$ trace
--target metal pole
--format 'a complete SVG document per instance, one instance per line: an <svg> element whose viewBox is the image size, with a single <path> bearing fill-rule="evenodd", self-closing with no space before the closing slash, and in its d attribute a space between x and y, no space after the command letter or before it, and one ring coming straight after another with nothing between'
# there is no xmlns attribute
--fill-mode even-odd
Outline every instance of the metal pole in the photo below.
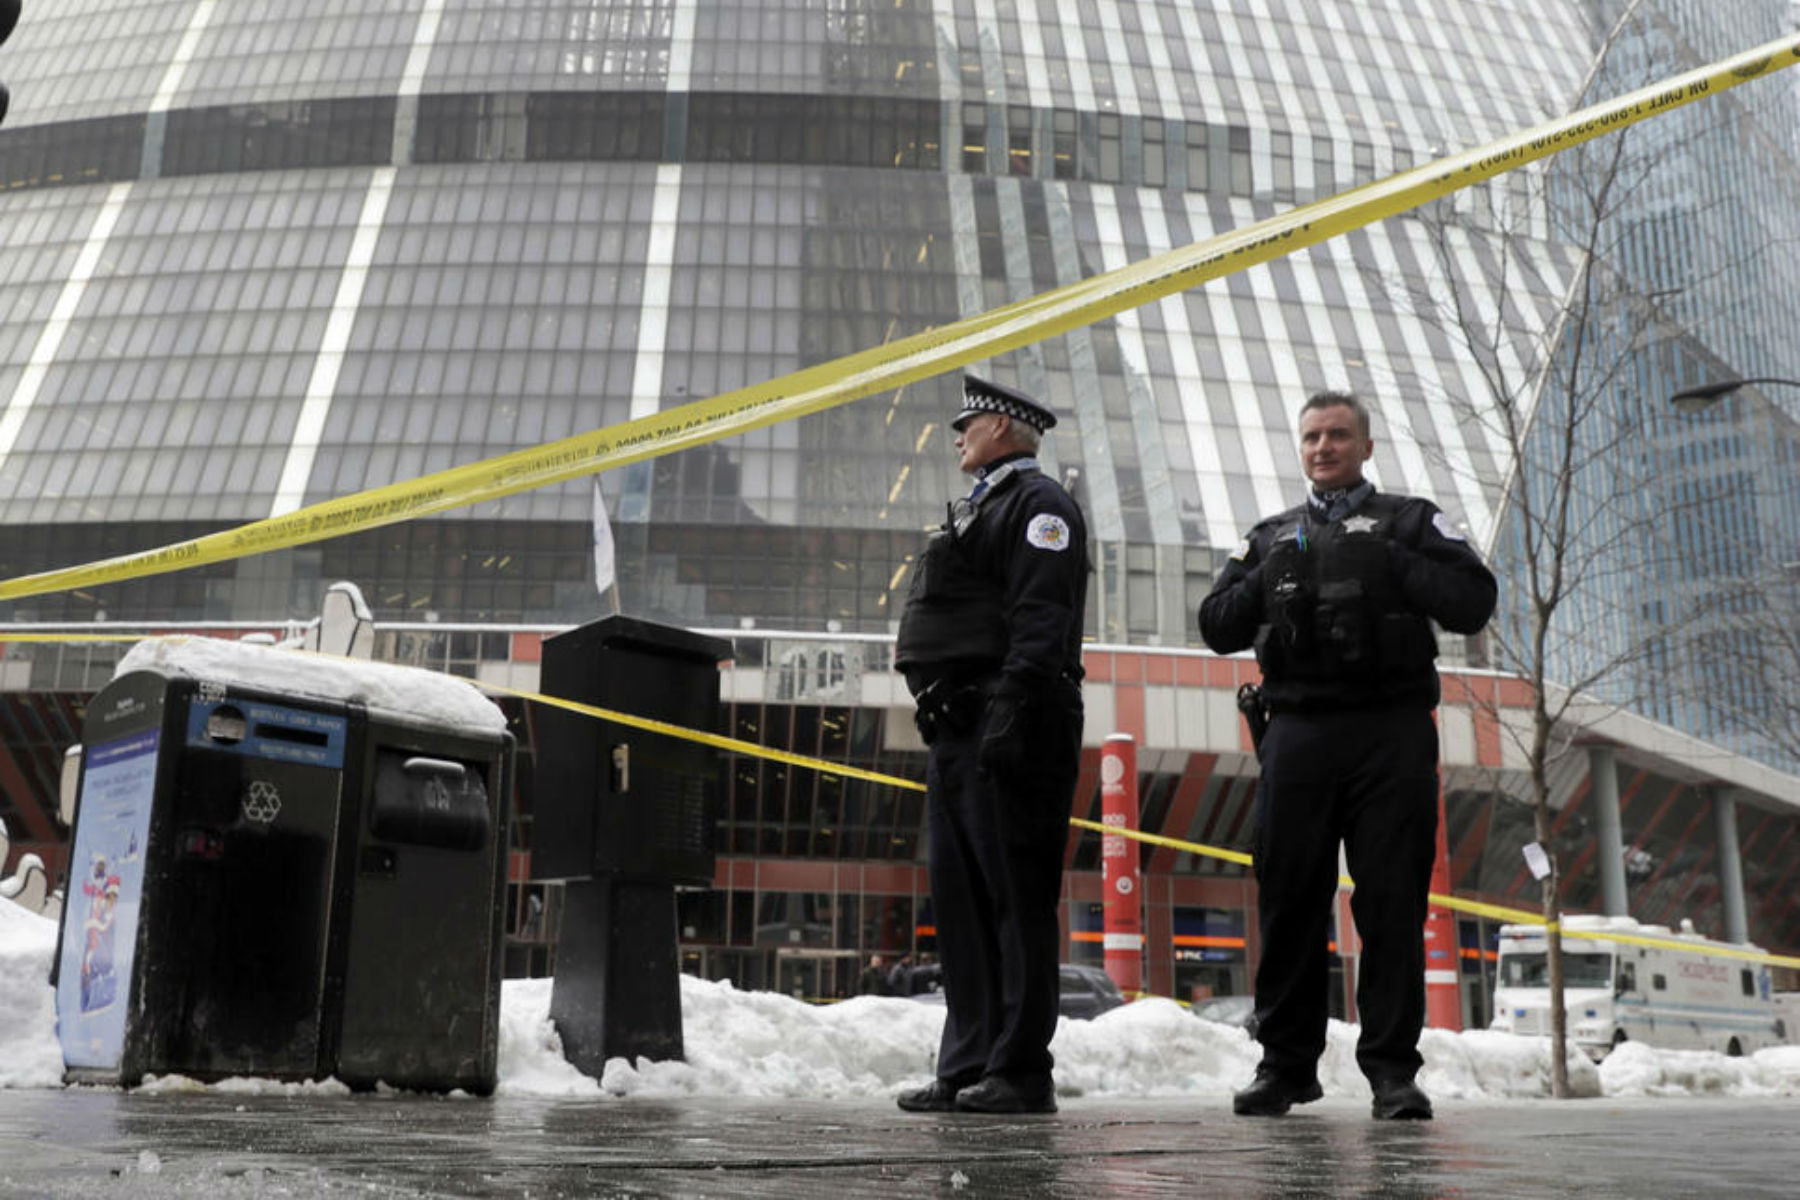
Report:
<svg viewBox="0 0 1800 1200"><path fill-rule="evenodd" d="M1614 748L1604 745L1589 745L1588 750L1591 790L1595 801L1598 843L1596 853L1600 875L1603 911L1607 916L1629 916L1629 899L1623 859L1622 826Z"/></svg>
<svg viewBox="0 0 1800 1200"><path fill-rule="evenodd" d="M1743 880L1741 851L1737 827L1735 800L1729 791L1721 786L1713 786L1712 793L1719 866L1719 878L1725 941L1742 944L1749 941Z"/></svg>

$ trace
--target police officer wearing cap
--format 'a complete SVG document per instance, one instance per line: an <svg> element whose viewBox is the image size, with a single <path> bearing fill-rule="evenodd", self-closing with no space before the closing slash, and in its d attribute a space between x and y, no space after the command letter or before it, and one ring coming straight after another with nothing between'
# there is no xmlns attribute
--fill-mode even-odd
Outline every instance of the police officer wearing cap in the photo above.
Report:
<svg viewBox="0 0 1800 1200"><path fill-rule="evenodd" d="M946 523L932 534L914 572L898 635L896 662L917 702L917 724L929 748L927 774L930 876L947 1014L932 1084L898 1097L905 1111L1055 1112L1050 1044L1058 1020L1061 876L1082 734L1080 645L1089 565L1085 517L1069 493L1041 470L1034 453L1056 417L1041 404L1019 391L968 375L962 411L952 423L962 471L977 479L968 497L952 502Z"/></svg>
<svg viewBox="0 0 1800 1200"><path fill-rule="evenodd" d="M1362 943L1356 1003L1362 1027L1355 1056L1372 1089L1374 1117L1430 1119L1432 1104L1413 1079L1422 1062L1417 1046L1425 1010L1423 932L1438 820L1438 740L1432 713L1440 698L1433 622L1457 634L1475 634L1496 607L1496 580L1435 505L1424 499L1380 494L1362 475L1373 448L1366 407L1351 393L1323 392L1308 398L1300 412L1300 459L1311 486L1306 502L1256 524L1199 607L1199 625L1206 644L1221 654L1255 647L1268 721L1257 751L1261 762L1253 843L1262 954L1254 986L1262 1059L1251 1084L1233 1096L1236 1114L1272 1116L1322 1096L1315 1066L1326 1045L1329 926L1342 842L1352 878L1351 910Z"/></svg>

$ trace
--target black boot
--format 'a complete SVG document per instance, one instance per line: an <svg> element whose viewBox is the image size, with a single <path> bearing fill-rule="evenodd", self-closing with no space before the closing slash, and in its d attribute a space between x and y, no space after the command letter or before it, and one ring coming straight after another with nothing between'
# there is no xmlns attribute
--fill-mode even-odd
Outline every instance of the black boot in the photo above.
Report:
<svg viewBox="0 0 1800 1200"><path fill-rule="evenodd" d="M955 1106L957 1111L1000 1114L1039 1113L1053 1113L1057 1111L1053 1086L1048 1080L1036 1085L1027 1085L1013 1082L999 1076L990 1075L956 1093Z"/></svg>
<svg viewBox="0 0 1800 1200"><path fill-rule="evenodd" d="M910 1112L945 1112L954 1111L958 1086L942 1079L934 1079L929 1086L903 1093L897 1097L898 1108Z"/></svg>
<svg viewBox="0 0 1800 1200"><path fill-rule="evenodd" d="M1308 1103L1323 1098L1323 1089L1316 1078L1298 1080L1284 1076L1266 1067L1259 1067L1252 1083L1232 1096L1234 1114L1249 1116L1277 1116L1285 1114L1293 1105Z"/></svg>
<svg viewBox="0 0 1800 1200"><path fill-rule="evenodd" d="M1370 1082L1373 1094L1372 1115L1377 1120L1393 1120L1404 1119L1433 1120L1433 1109L1429 1099L1411 1078Z"/></svg>

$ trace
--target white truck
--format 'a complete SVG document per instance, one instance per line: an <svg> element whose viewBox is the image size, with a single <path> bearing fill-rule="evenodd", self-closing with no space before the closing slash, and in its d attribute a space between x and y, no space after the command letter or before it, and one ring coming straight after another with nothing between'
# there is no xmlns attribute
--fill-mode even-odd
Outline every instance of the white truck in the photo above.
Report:
<svg viewBox="0 0 1800 1200"><path fill-rule="evenodd" d="M1717 941L1697 935L1687 920L1679 932L1624 917L1574 916L1563 920L1562 958L1566 1028L1569 1038L1597 1061L1619 1044L1629 1039L1664 1048L1710 1050L1736 1056L1788 1042L1790 1031L1773 995L1769 966L1746 956L1761 955L1758 947ZM1539 925L1504 925L1499 932L1497 983L1491 1029L1528 1035L1550 1034L1546 931Z"/></svg>

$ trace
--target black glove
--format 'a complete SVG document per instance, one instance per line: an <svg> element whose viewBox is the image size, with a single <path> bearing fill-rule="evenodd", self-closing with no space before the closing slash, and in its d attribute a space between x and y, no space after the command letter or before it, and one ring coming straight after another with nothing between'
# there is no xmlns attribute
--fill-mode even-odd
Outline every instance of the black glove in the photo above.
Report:
<svg viewBox="0 0 1800 1200"><path fill-rule="evenodd" d="M1283 648L1310 654L1315 602L1310 576L1309 551L1296 534L1280 537L1271 545L1264 561L1260 564L1264 603L1264 618Z"/></svg>
<svg viewBox="0 0 1800 1200"><path fill-rule="evenodd" d="M974 730L982 714L983 693L980 687L973 685L953 687L939 679L920 691L916 698L915 723L926 745L930 747L941 735L966 736Z"/></svg>
<svg viewBox="0 0 1800 1200"><path fill-rule="evenodd" d="M1025 735L1025 720L1026 698L1024 692L1004 683L990 698L986 708L982 737L978 751L978 767L981 772L990 776L1014 778L1022 774L1027 760L1028 748Z"/></svg>
<svg viewBox="0 0 1800 1200"><path fill-rule="evenodd" d="M1278 603L1291 600L1305 588L1307 551L1294 535L1280 537L1272 543L1263 562L1259 564L1262 582L1270 601Z"/></svg>

